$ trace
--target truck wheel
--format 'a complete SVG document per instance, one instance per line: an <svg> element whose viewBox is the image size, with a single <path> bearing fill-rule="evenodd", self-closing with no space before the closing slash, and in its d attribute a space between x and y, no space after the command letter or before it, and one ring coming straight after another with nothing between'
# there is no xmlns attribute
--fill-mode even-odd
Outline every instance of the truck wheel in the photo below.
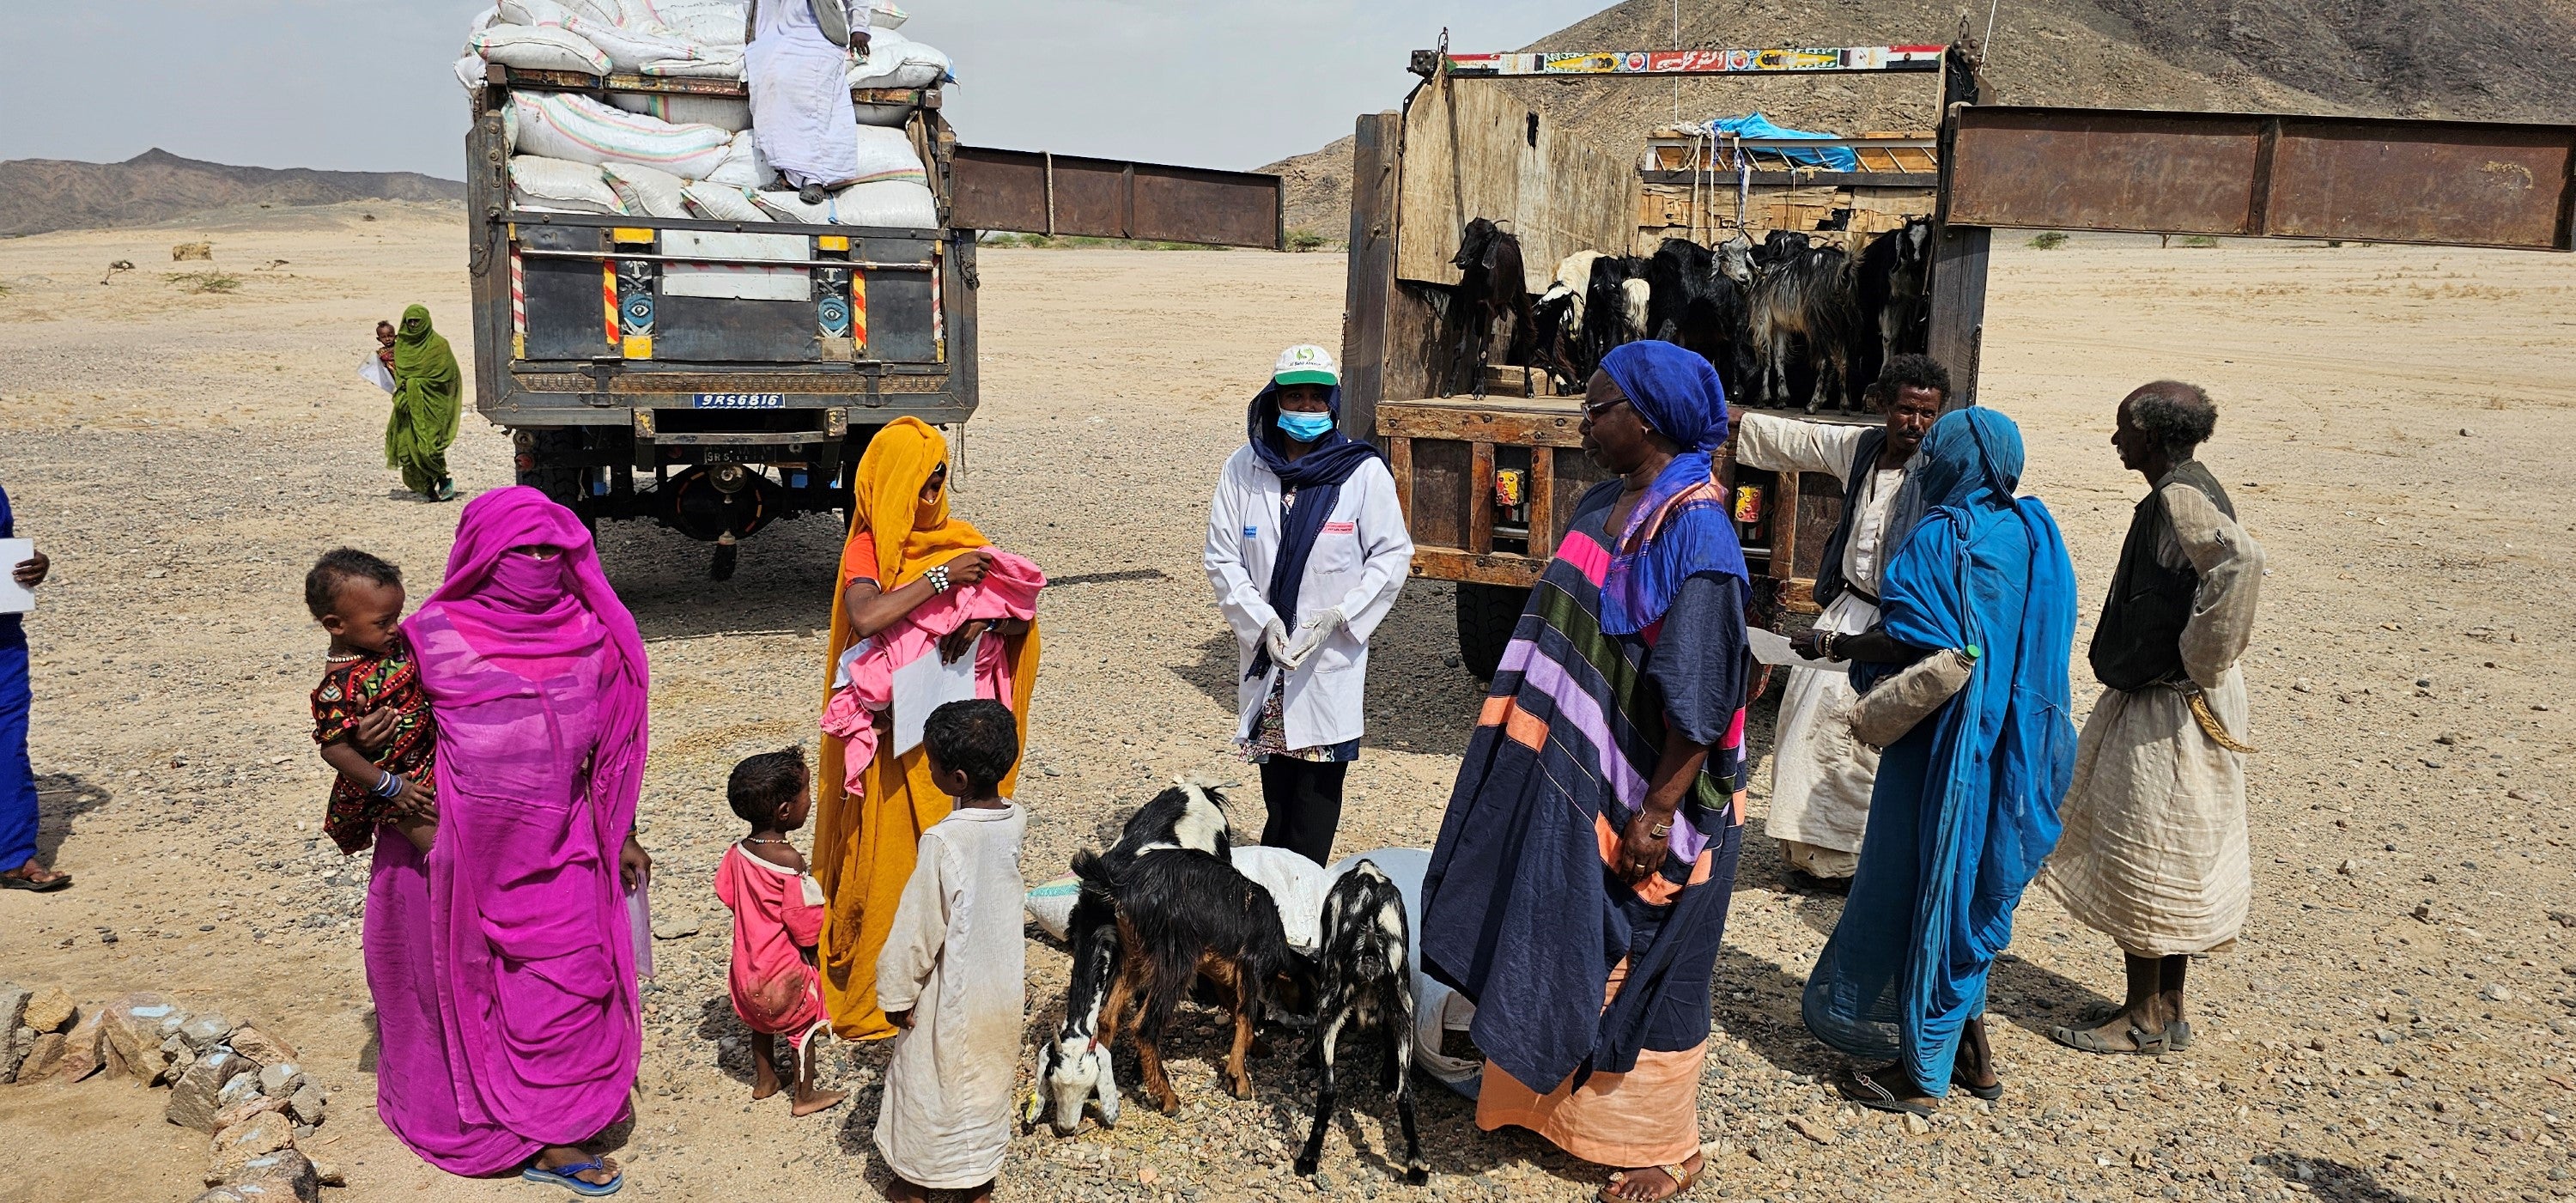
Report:
<svg viewBox="0 0 2576 1203"><path fill-rule="evenodd" d="M573 509L581 494L582 470L566 463L583 448L579 430L550 429L521 431L528 438L518 447L517 484L536 488L557 503Z"/></svg>
<svg viewBox="0 0 2576 1203"><path fill-rule="evenodd" d="M1457 628L1461 661L1480 680L1489 681L1493 679L1531 592L1526 589L1462 582L1456 585Z"/></svg>

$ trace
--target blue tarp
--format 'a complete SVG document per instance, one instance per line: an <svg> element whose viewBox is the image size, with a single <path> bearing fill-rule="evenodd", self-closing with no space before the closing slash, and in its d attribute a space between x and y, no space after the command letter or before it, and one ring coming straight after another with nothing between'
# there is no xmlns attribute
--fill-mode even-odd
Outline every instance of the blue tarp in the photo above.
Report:
<svg viewBox="0 0 2576 1203"><path fill-rule="evenodd" d="M1721 139L1728 136L1756 139L1833 139L1842 136L1837 134L1787 129L1776 125L1759 111L1741 117L1714 119L1709 124L1710 134ZM1859 166L1856 154L1848 148L1832 147L1815 150L1776 150L1794 162L1845 172L1857 171Z"/></svg>

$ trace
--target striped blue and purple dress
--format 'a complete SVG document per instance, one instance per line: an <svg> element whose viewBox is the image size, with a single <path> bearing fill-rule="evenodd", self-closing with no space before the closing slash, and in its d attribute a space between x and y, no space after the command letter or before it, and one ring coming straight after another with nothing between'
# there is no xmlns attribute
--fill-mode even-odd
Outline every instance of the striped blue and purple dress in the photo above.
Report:
<svg viewBox="0 0 2576 1203"><path fill-rule="evenodd" d="M1744 582L1715 571L1687 578L1661 621L1632 636L1612 636L1601 627L1601 589L1612 558L1604 525L1620 486L1612 480L1588 493L1521 618L1465 756L1426 880L1421 942L1425 969L1478 1004L1472 1035L1487 1059L1477 1118L1481 1128L1527 1127L1578 1158L1621 1167L1679 1164L1699 1146L1695 1096L1711 1024L1711 982L1741 844L1743 780ZM1613 871L1623 829L1640 808L1668 737L1711 747L1704 770L1676 817L1665 865L1639 885L1625 884Z"/></svg>

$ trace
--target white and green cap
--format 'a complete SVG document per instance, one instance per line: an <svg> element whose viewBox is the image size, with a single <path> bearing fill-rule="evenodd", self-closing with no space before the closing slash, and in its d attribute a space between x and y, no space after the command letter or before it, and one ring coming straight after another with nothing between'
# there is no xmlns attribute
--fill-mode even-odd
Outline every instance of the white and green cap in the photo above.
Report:
<svg viewBox="0 0 2576 1203"><path fill-rule="evenodd" d="M1274 368L1273 381L1280 385L1312 384L1338 387L1340 375L1335 358L1321 346L1302 344L1286 349L1280 356Z"/></svg>

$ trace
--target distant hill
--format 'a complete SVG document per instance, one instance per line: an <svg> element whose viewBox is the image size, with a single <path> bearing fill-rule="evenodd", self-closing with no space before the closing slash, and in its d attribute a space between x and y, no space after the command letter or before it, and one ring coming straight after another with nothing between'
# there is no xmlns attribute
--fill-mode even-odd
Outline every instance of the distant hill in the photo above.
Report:
<svg viewBox="0 0 2576 1203"><path fill-rule="evenodd" d="M0 236L18 236L56 230L147 225L230 206L265 204L285 206L320 205L363 200L458 201L465 195L463 183L414 173L345 172L232 166L183 158L156 148L122 163L106 164L40 159L0 161Z"/></svg>
<svg viewBox="0 0 2576 1203"><path fill-rule="evenodd" d="M2576 121L2576 58L2558 50L2576 42L2576 4L2565 0L2454 0L2392 4L2381 0L2018 0L2001 6L1987 55L1988 102L2071 106L2345 114L2547 122ZM1561 128L1572 126L1623 158L1635 156L1652 130L1674 123L1676 104L1684 123L1759 109L1783 125L1845 133L1928 128L1935 122L1933 76L1915 75L1887 79L1849 76L1694 81L1675 89L1669 82L1548 80L1482 85L1508 88ZM1561 51L1947 43L1965 14L1982 34L1987 6L1959 0L1683 0L1680 37L1674 35L1672 0L1627 0L1520 49ZM1347 235L1350 138L1262 169L1289 177L1291 225L1306 224L1338 240ZM1506 50L1497 46L1461 46L1462 51Z"/></svg>

